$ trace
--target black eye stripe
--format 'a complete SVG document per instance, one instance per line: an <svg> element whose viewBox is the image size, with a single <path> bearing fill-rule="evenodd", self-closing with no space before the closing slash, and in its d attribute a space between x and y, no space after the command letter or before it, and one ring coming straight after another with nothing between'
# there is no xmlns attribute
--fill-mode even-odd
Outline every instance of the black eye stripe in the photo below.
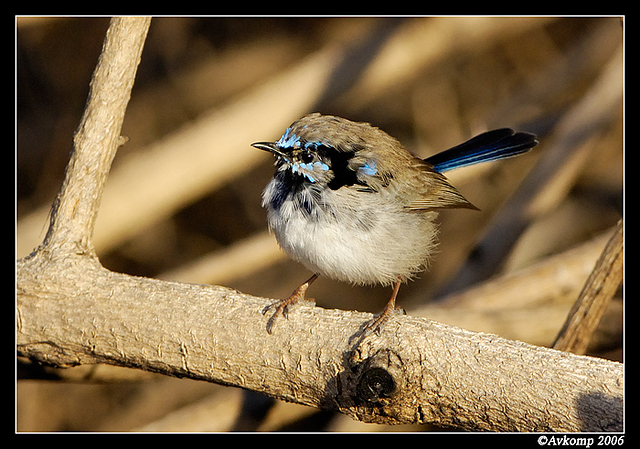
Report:
<svg viewBox="0 0 640 449"><path fill-rule="evenodd" d="M341 152L334 150L330 156L332 169L335 177L328 183L329 188L336 190L344 186L352 186L356 184L363 185L358 179L356 172L349 168L349 162L354 156L356 152Z"/></svg>
<svg viewBox="0 0 640 449"><path fill-rule="evenodd" d="M355 155L357 151L362 149L362 146L355 144L351 145L348 151L343 148L336 148L316 142L306 142L302 139L299 144L300 149L296 158L303 163L310 163L314 161L319 160L327 164L332 172L333 178L327 184L330 189L336 190L344 186L351 186L358 185L363 187L367 187L366 191L369 191L367 184L357 178L357 173L351 168L349 168L349 162Z"/></svg>

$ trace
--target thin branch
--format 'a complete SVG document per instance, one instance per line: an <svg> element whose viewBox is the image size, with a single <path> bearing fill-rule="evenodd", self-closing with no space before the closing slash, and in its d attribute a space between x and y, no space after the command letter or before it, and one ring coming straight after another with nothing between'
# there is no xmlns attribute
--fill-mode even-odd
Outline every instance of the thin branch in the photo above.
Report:
<svg viewBox="0 0 640 449"><path fill-rule="evenodd" d="M607 244L595 266L580 295L571 310L553 345L555 349L581 354L585 352L590 339L610 301L623 279L623 220L620 220L613 235Z"/></svg>
<svg viewBox="0 0 640 449"><path fill-rule="evenodd" d="M89 96L83 117L74 137L74 143L61 190L53 206L50 226L42 246L61 250L63 246L67 251L93 254L92 235L104 185L110 167L118 146L122 143L120 133L140 57L150 22L150 18L113 18L107 33L102 52L91 82Z"/></svg>

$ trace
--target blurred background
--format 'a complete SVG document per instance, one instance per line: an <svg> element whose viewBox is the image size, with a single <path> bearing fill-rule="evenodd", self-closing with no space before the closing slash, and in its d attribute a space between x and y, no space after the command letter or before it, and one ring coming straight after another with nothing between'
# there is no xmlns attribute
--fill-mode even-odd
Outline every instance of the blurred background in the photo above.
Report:
<svg viewBox="0 0 640 449"><path fill-rule="evenodd" d="M311 274L287 258L268 233L260 194L274 172L272 157L249 146L254 141L276 140L293 120L313 111L369 122L391 134L419 157L427 157L491 128L508 127L538 134L539 146L524 156L447 173L454 186L482 211L450 210L440 213L440 246L429 270L401 289L398 302L408 313L479 331L550 347L623 211L623 18L486 17L382 18L377 17L153 18L122 131L129 140L118 151L106 186L95 232L95 246L103 266L115 271L192 283L219 284L261 297L284 298ZM359 423L340 415L277 401L235 388L105 366L44 371L20 359L17 386L17 431L226 431L231 430L384 431L443 430L429 426L384 426ZM28 255L45 237L49 208L61 184L74 133L79 123L109 18L22 18L16 19L16 153L17 257ZM357 287L321 278L307 292L319 306L379 313L390 296L390 288ZM593 337L588 353L622 362L622 285Z"/></svg>

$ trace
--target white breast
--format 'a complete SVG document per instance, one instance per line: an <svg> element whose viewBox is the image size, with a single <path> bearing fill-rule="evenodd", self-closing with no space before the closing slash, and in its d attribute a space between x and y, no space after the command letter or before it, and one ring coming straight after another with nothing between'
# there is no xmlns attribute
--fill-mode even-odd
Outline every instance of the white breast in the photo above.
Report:
<svg viewBox="0 0 640 449"><path fill-rule="evenodd" d="M377 284L390 285L399 279L406 280L424 269L435 246L437 230L434 221L436 212L412 211L405 210L389 197L387 202L379 193L360 193L354 198L353 193L345 189L334 191L326 189L319 198L313 199L313 212L295 206L293 202L285 201L276 211L268 207L268 223L283 250L293 259L301 263L311 271L335 279L356 284ZM265 191L265 204L269 193L269 185Z"/></svg>

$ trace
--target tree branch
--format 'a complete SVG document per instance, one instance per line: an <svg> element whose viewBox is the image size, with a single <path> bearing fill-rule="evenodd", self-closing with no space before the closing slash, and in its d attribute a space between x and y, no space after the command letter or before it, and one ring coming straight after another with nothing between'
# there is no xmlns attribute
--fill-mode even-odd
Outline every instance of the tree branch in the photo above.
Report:
<svg viewBox="0 0 640 449"><path fill-rule="evenodd" d="M267 318L260 313L270 301L221 287L166 282L110 272L89 257L78 255L51 263L36 257L18 262L18 354L43 363L60 367L91 363L105 363L242 387L306 405L338 410L362 421L384 423L438 423L470 429L496 430L597 431L622 429L622 364L556 351L407 316L393 317L380 336L361 339L361 327L371 319L371 314L298 306L291 311L289 319L278 322L273 336L266 333Z"/></svg>
<svg viewBox="0 0 640 449"><path fill-rule="evenodd" d="M609 241L585 285L578 299L574 304L568 316L553 345L555 349L581 354L585 352L591 336L595 330L607 306L623 279L623 220L620 220L613 235Z"/></svg>
<svg viewBox="0 0 640 449"><path fill-rule="evenodd" d="M17 355L55 367L101 363L147 370L173 376L204 380L259 391L284 400L342 412L362 421L382 423L435 423L473 430L543 431L622 431L623 364L557 351L408 316L393 316L379 335L363 336L362 331L372 314L309 307L303 304L293 308L288 319L279 320L272 335L266 332L267 317L260 313L272 300L250 296L224 287L170 282L115 273L103 268L92 250L91 236L104 182L119 140L120 127L149 20L132 18L112 20L94 78L86 111L76 137L65 180L53 212L46 240L32 255L17 261Z"/></svg>
<svg viewBox="0 0 640 449"><path fill-rule="evenodd" d="M113 18L107 33L101 55L92 79L87 104L79 127L74 137L74 144L61 190L52 208L50 227L43 243L44 248L56 248L60 251L79 252L94 254L91 239L104 185L118 146L122 143L120 133L140 57L150 22L150 18Z"/></svg>

